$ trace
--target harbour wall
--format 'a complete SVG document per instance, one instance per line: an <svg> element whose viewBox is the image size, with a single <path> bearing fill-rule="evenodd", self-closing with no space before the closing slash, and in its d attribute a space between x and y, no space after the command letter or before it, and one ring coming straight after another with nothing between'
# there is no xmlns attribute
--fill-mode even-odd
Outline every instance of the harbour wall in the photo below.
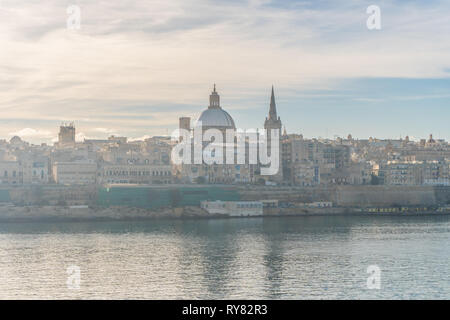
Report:
<svg viewBox="0 0 450 320"><path fill-rule="evenodd" d="M441 191L445 191L446 189L440 190L434 187L422 186L401 187L395 186L367 186L363 188L359 188L356 186L346 186L346 187L337 188L334 197L333 202L340 206L356 206L360 207L371 206L413 206L417 205L430 206L442 204L450 199L449 197L444 195Z"/></svg>
<svg viewBox="0 0 450 320"><path fill-rule="evenodd" d="M53 186L25 186L5 188L0 188L0 203L11 203L17 206L46 205L68 206L73 205L87 205L100 208L117 207L132 207L149 209L170 208L193 206L199 206L201 201L208 200L236 201L241 200L275 200L288 203L308 203L320 201L331 201L335 207L366 207L377 206L381 207L412 206L422 205L428 206L450 205L450 187L416 186L364 186L298 187L250 186L206 185L178 185L156 186L111 186L107 187L89 186Z"/></svg>
<svg viewBox="0 0 450 320"><path fill-rule="evenodd" d="M450 204L450 187L416 186L373 186L343 186L321 187L297 188L264 188L257 190L245 190L241 191L242 199L247 200L270 199L294 203L307 203L321 201L328 201L332 202L334 206L343 207L396 206L407 206L424 205L429 206Z"/></svg>

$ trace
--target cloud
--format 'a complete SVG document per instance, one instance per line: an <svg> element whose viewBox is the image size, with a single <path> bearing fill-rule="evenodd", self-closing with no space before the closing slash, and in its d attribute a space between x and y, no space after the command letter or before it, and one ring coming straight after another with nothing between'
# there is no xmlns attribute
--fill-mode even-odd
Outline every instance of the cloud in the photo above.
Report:
<svg viewBox="0 0 450 320"><path fill-rule="evenodd" d="M131 138L127 140L131 142L136 141L143 141L152 137L149 135L145 135L140 137L135 138Z"/></svg>
<svg viewBox="0 0 450 320"><path fill-rule="evenodd" d="M112 134L117 131L115 129L103 128L94 128L94 131L101 133Z"/></svg>
<svg viewBox="0 0 450 320"><path fill-rule="evenodd" d="M15 132L11 132L7 135L12 136L18 136L22 138L35 138L46 139L50 139L54 137L54 133L51 132L51 131L35 129L31 128L24 128L20 130Z"/></svg>
<svg viewBox="0 0 450 320"><path fill-rule="evenodd" d="M217 82L225 106L230 110L260 110L265 116L268 91L273 82L287 103L294 104L298 97L316 91L328 91L332 95L346 79L373 78L448 78L448 56L450 49L450 26L447 22L450 11L450 3L436 0L430 6L419 2L381 1L382 30L369 32L366 27L366 9L373 1L285 1L206 1L202 0L104 1L76 1L81 9L81 29L77 31L66 30L67 3L56 0L37 1L3 0L0 12L0 40L4 49L0 51L0 119L34 120L33 127L41 126L50 131L63 119L73 119L88 134L110 133L96 130L115 127L123 135L143 136L152 132L161 133L176 126L178 117L186 115L196 117L206 105L212 83ZM255 116L242 119L241 125L255 126ZM374 99L356 94L355 98L362 102ZM6 129L0 129L0 136L7 134Z"/></svg>
<svg viewBox="0 0 450 320"><path fill-rule="evenodd" d="M75 139L77 142L81 142L85 140L86 139L94 139L96 138L86 136L83 132L78 132L77 134L76 132Z"/></svg>

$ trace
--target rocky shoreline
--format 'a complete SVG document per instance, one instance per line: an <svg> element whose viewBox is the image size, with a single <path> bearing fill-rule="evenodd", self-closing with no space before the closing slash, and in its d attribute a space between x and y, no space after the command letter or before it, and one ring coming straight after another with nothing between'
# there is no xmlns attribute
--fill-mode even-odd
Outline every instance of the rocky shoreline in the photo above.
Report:
<svg viewBox="0 0 450 320"><path fill-rule="evenodd" d="M115 207L105 208L82 206L74 206L70 207L58 206L20 206L8 205L0 207L0 222L15 222L72 221L115 221L138 220L165 219L206 219L229 218L229 216L223 215L211 215L204 210L198 207L168 208L153 210L148 209L128 207ZM415 216L422 215L450 215L450 211L446 210L444 211L430 210L418 212L367 212L360 208L352 208L335 207L331 208L272 208L264 211L264 217L299 216L332 216L347 215L345 216L358 215L373 216L402 215Z"/></svg>
<svg viewBox="0 0 450 320"><path fill-rule="evenodd" d="M66 207L60 206L5 206L0 208L0 222L51 221L103 221L126 220L135 220L150 219L194 217L201 218L206 218L211 216L203 210L196 207L174 208L168 208L155 210L127 207L118 207L102 208L83 206Z"/></svg>

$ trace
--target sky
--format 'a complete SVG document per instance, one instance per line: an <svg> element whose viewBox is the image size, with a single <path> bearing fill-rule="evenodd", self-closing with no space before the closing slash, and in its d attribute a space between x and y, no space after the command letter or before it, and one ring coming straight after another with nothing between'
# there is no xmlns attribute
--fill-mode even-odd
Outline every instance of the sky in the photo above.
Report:
<svg viewBox="0 0 450 320"><path fill-rule="evenodd" d="M278 113L288 133L300 133L307 137L343 137L351 134L357 138L396 138L408 136L412 139L426 138L431 132L435 137L450 140L450 1L362 1L348 0L286 1L252 0L248 1L164 0L117 0L113 1L75 0L0 0L0 139L11 139L15 134L32 143L52 143L56 139L59 125L64 121L75 121L78 140L119 135L134 139L171 134L182 115L196 119L207 105L212 86L216 82L222 106L231 114L238 128L262 128L269 106L271 85L275 86ZM366 23L370 15L366 11L371 4L380 7L381 30L368 30ZM80 29L67 29L67 8L72 5L80 7Z"/></svg>

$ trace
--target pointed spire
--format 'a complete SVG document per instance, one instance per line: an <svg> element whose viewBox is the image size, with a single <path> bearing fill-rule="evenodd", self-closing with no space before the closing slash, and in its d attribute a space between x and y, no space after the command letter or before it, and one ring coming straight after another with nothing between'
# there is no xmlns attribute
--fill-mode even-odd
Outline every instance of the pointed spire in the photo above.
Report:
<svg viewBox="0 0 450 320"><path fill-rule="evenodd" d="M274 88L272 84L272 86L271 97L269 113L269 119L277 120L277 115L275 99L274 92Z"/></svg>
<svg viewBox="0 0 450 320"><path fill-rule="evenodd" d="M213 91L215 94L216 90L216 84L214 82L214 87Z"/></svg>
<svg viewBox="0 0 450 320"><path fill-rule="evenodd" d="M270 103L269 114L265 121L264 126L265 129L277 129L279 130L279 134L281 137L282 129L282 124L280 119L277 115L276 105L275 101L274 88L272 84L271 98Z"/></svg>

